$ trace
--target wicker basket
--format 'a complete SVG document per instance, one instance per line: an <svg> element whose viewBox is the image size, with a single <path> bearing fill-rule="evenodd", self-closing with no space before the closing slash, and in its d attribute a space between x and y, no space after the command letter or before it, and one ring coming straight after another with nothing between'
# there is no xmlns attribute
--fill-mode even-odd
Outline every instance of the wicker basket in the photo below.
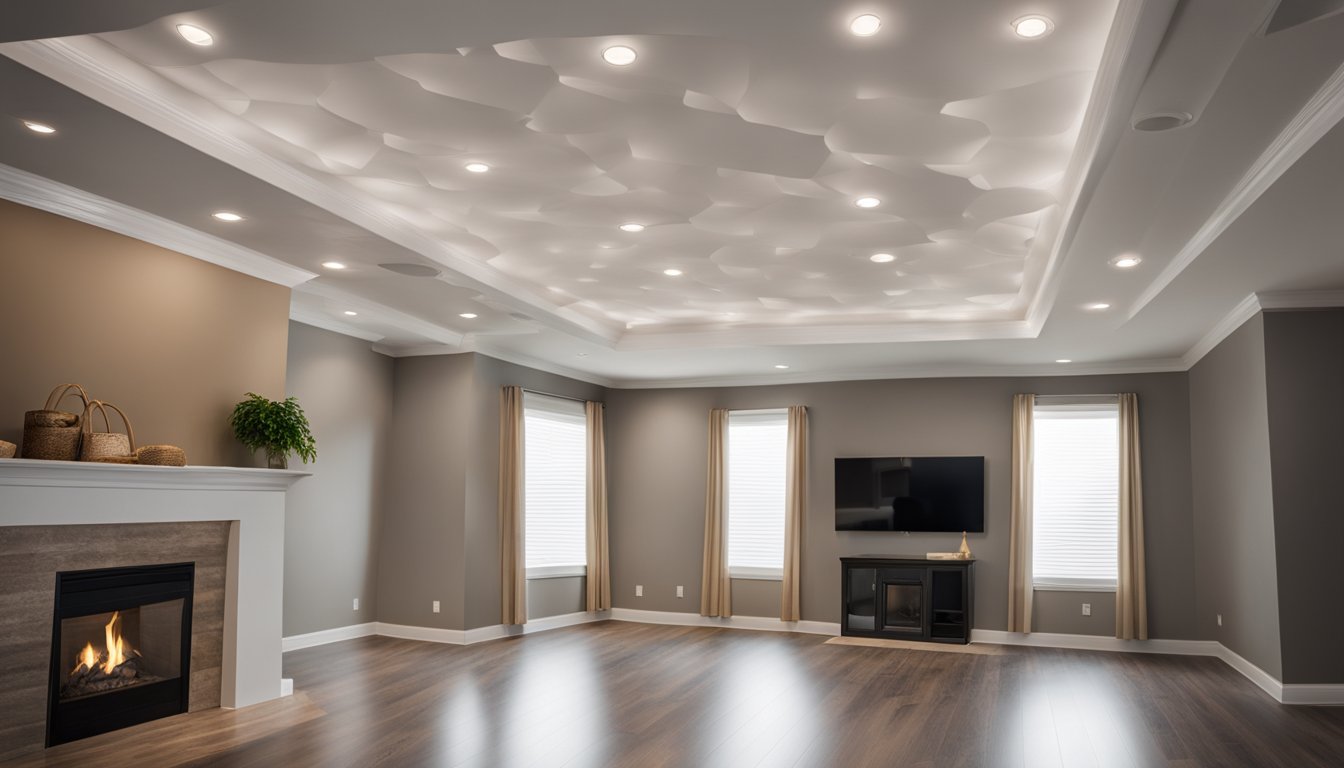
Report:
<svg viewBox="0 0 1344 768"><path fill-rule="evenodd" d="M141 447L136 453L140 464L145 465L185 467L186 459L184 450L178 447L169 445L153 445Z"/></svg>
<svg viewBox="0 0 1344 768"><path fill-rule="evenodd" d="M57 405L70 394L78 394L85 410L90 402L86 392L79 384L64 384L53 389L43 409L26 412L22 445L23 458L51 460L75 460L79 457L81 436L80 415L55 409Z"/></svg>
<svg viewBox="0 0 1344 768"><path fill-rule="evenodd" d="M14 444L6 441L0 440L0 459L14 458L18 447Z"/></svg>
<svg viewBox="0 0 1344 768"><path fill-rule="evenodd" d="M126 457L135 455L134 431L128 418L117 406L97 400L91 400L86 407L82 420L82 431L80 458L84 461L91 461L106 457ZM126 430L126 434L111 432L110 423L106 411L109 407L120 415ZM93 432L93 413L96 409L102 414L107 432Z"/></svg>
<svg viewBox="0 0 1344 768"><path fill-rule="evenodd" d="M128 464L139 464L137 455L127 455L123 456L117 455L101 456L90 460L95 463Z"/></svg>

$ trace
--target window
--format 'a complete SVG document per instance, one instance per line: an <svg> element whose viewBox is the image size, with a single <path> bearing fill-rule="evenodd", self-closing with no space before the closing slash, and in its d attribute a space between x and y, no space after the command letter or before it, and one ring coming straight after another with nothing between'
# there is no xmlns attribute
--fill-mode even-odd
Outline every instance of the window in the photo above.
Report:
<svg viewBox="0 0 1344 768"><path fill-rule="evenodd" d="M1036 589L1113 591L1117 585L1119 491L1118 405L1113 401L1082 404L1042 404L1038 402L1034 410L1033 513L1033 582Z"/></svg>
<svg viewBox="0 0 1344 768"><path fill-rule="evenodd" d="M587 470L586 465L586 419L583 403L524 392L524 512L526 573L528 578L584 575L586 571Z"/></svg>
<svg viewBox="0 0 1344 768"><path fill-rule="evenodd" d="M730 577L780 580L783 572L786 482L787 410L730 412L728 421L726 505L728 520L727 558Z"/></svg>

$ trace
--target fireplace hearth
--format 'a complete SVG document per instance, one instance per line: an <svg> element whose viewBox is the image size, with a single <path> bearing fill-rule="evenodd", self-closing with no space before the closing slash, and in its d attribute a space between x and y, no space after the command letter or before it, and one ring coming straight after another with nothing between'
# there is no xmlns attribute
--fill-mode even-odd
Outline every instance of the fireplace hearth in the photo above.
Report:
<svg viewBox="0 0 1344 768"><path fill-rule="evenodd" d="M57 572L47 722L47 746L52 746L186 711L189 699L192 601L195 575L193 563Z"/></svg>

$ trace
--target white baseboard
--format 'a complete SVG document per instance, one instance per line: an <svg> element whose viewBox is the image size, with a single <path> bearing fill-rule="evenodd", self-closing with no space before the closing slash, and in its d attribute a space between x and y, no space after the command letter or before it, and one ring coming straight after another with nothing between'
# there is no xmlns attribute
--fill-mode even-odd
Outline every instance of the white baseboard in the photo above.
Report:
<svg viewBox="0 0 1344 768"><path fill-rule="evenodd" d="M653 611L621 608L613 608L609 617L613 620L640 623L686 626L715 627L764 631L796 632L812 634L836 636L840 634L839 623L808 621L786 622L769 617L736 616L725 618L706 617L691 613Z"/></svg>
<svg viewBox="0 0 1344 768"><path fill-rule="evenodd" d="M374 635L402 639L458 645L466 645L466 632L462 630L402 625L380 622L376 622Z"/></svg>
<svg viewBox="0 0 1344 768"><path fill-rule="evenodd" d="M376 622L368 622L282 638L282 651L286 652L351 639L368 636L376 634Z"/></svg>
<svg viewBox="0 0 1344 768"><path fill-rule="evenodd" d="M293 695L294 689L294 682L292 678L281 678L281 689L280 693L281 697L285 697Z"/></svg>
<svg viewBox="0 0 1344 768"><path fill-rule="evenodd" d="M1272 675L1220 643L1215 643L1217 649L1215 655L1278 701L1282 703L1295 703L1285 701L1284 694L1284 685Z"/></svg>
<svg viewBox="0 0 1344 768"><path fill-rule="evenodd" d="M1118 652L1152 653L1176 655L1219 656L1220 644L1215 641L1157 639L1143 640L1121 640L1113 637L1054 633L1035 633L1027 634L994 630L972 629L971 642L978 643Z"/></svg>

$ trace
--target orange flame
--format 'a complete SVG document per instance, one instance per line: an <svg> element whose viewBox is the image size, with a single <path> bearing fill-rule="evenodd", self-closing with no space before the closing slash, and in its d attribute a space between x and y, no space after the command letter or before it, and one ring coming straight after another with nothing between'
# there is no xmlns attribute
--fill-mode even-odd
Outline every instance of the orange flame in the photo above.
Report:
<svg viewBox="0 0 1344 768"><path fill-rule="evenodd" d="M119 630L119 612L114 612L109 622L105 627L105 636L107 647L107 659L103 666L103 671L108 674L112 673L116 668L127 660L124 650L124 642Z"/></svg>
<svg viewBox="0 0 1344 768"><path fill-rule="evenodd" d="M78 674L82 668L92 669L99 662L100 654L93 649L92 644L88 642L77 658L77 665L71 674Z"/></svg>

